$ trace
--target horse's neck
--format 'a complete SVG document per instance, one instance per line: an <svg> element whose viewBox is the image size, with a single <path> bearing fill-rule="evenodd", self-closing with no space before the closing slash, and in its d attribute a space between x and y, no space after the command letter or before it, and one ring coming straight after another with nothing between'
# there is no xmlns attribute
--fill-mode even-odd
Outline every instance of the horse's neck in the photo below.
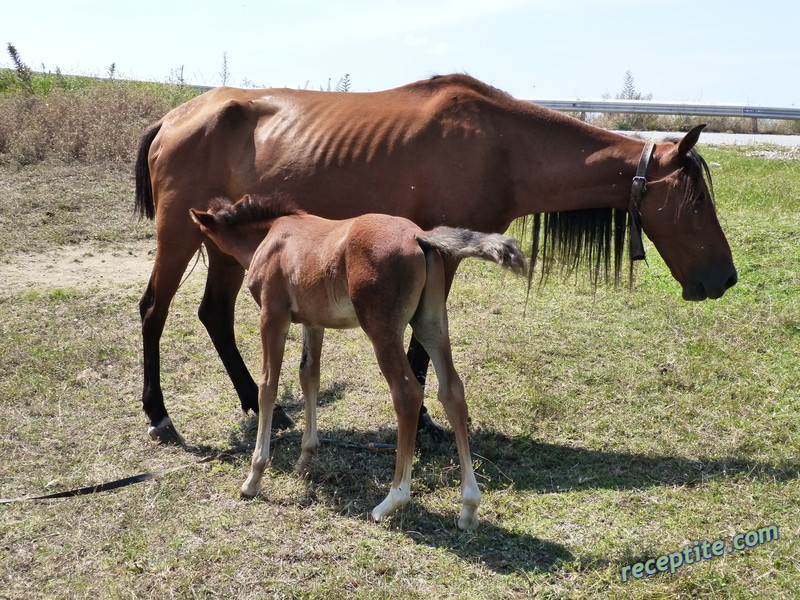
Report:
<svg viewBox="0 0 800 600"><path fill-rule="evenodd" d="M509 138L508 156L512 157L512 177L515 183L515 216L549 212L559 212L593 208L615 208L624 209L627 205L631 183L644 142L594 127L570 118L558 116L551 121L535 116L515 123L515 134Z"/></svg>

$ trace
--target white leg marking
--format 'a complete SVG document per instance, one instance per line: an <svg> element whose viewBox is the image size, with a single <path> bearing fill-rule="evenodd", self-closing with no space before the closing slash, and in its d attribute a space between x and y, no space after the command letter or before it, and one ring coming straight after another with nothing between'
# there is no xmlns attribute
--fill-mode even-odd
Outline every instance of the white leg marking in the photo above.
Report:
<svg viewBox="0 0 800 600"><path fill-rule="evenodd" d="M404 506L410 501L410 479L408 484L404 483L398 488L391 487L386 498L377 506L373 509L372 514L373 519L378 522Z"/></svg>
<svg viewBox="0 0 800 600"><path fill-rule="evenodd" d="M261 479L269 458L270 441L273 406L275 401L275 391L267 389L267 384L262 384L259 396L259 420L256 444L252 458L250 472L240 491L242 498L249 499L254 497L259 493ZM266 393L271 397L271 402L265 398Z"/></svg>
<svg viewBox="0 0 800 600"><path fill-rule="evenodd" d="M475 478L470 458L470 462L461 461L462 481L462 507L458 523L459 529L466 531L474 529L478 526L478 518L477 514L482 495L479 489Z"/></svg>

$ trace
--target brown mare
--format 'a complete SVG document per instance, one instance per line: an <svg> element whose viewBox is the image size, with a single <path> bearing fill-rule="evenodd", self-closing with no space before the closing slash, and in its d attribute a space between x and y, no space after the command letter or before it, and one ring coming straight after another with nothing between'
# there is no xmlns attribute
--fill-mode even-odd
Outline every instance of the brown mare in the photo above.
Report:
<svg viewBox="0 0 800 600"><path fill-rule="evenodd" d="M372 342L378 364L389 385L398 421L398 438L395 476L388 496L371 512L378 521L409 502L416 427L424 391L412 372L402 344L407 325L432 360L439 383L438 395L455 435L462 476L462 508L458 524L462 530L477 526L477 511L481 496L472 468L467 429L467 406L461 381L453 366L448 329L443 255L459 260L472 257L493 261L516 272L525 272L525 258L513 242L503 236L441 226L426 232L407 219L380 214L369 214L347 220L331 221L259 198L244 197L236 204L222 198L211 204L210 212L190 211L193 219L219 250L231 255L248 271L247 285L259 306L263 360L259 391L259 419L257 439L250 474L240 491L244 498L256 496L268 458L273 413L287 334L291 323L303 323L303 348L300 375L306 414L301 455L295 470L302 471L317 448L316 404L320 380L320 360L324 329L361 327Z"/></svg>
<svg viewBox="0 0 800 600"><path fill-rule="evenodd" d="M551 257L572 263L587 256L595 269L609 269L610 246L614 246L614 269L618 274L625 234L625 213L630 210L633 235L641 225L681 286L686 300L719 298L737 279L729 245L719 224L705 175L709 170L694 148L703 126L691 130L682 140L658 143L651 153L643 140L619 135L512 97L465 75L439 76L391 90L372 93L335 93L282 89L252 90L216 88L174 109L143 135L136 164L136 207L141 215L156 219L157 249L151 278L140 303L144 352L143 408L150 421L151 437L165 441L181 441L166 411L161 388L159 343L170 304L188 263L204 241L189 217L189 209L206 210L213 198L279 193L309 213L338 220L372 212L407 217L425 230L441 224L487 232L503 232L516 217L543 214L542 247ZM235 299L244 277L244 268L208 242L209 273L199 314L237 390L243 409L257 410L257 388L236 347L233 328ZM414 338L408 354L417 378L423 382L429 358ZM641 203L631 207L631 186L640 162L646 167L637 187L646 181L648 190ZM448 291L459 260L445 259L445 287ZM275 424L288 425L292 421L276 405Z"/></svg>

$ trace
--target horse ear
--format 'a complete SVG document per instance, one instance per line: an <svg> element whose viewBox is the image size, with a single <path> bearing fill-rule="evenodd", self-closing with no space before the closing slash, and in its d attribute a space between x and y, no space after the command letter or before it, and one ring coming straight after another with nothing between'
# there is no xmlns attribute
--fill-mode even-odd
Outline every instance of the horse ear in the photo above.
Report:
<svg viewBox="0 0 800 600"><path fill-rule="evenodd" d="M214 216L207 212L199 211L191 207L189 210L192 220L199 226L203 229L208 229L212 228L215 223Z"/></svg>
<svg viewBox="0 0 800 600"><path fill-rule="evenodd" d="M697 143L701 132L706 126L706 124L701 124L691 129L678 144L677 152L678 156L684 156L688 155L689 151L692 150Z"/></svg>

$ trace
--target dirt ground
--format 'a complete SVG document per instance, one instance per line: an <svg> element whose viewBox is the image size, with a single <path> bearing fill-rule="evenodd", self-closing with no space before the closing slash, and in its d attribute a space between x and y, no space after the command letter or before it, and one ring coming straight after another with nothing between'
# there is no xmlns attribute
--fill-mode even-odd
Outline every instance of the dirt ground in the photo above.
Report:
<svg viewBox="0 0 800 600"><path fill-rule="evenodd" d="M112 251L103 251L87 245L79 246L61 247L55 250L37 254L19 254L6 257L0 263L0 279L6 289L85 287L96 287L113 284L140 284L145 287L153 264L153 251L145 246L132 246Z"/></svg>

